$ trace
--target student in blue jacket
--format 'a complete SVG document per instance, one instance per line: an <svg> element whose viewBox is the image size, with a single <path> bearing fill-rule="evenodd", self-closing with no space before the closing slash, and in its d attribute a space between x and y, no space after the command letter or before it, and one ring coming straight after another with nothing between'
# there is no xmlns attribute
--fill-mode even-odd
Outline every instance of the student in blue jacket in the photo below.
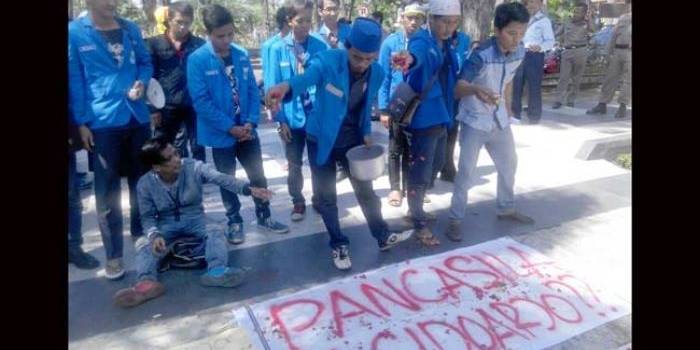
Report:
<svg viewBox="0 0 700 350"><path fill-rule="evenodd" d="M431 0L429 6L428 28L416 32L410 39L407 52L398 53L403 57L405 64L404 69L408 69L406 80L416 92L420 93L433 77L436 77L434 83L416 111L411 123L405 130L409 145L411 162L409 166L408 195L408 204L417 235L423 244L431 246L439 244L439 240L435 237L427 226L428 217L423 209L423 203L426 191L438 169L442 168L446 151L447 128L451 125L454 117L454 91L458 70L457 58L450 39L460 20L461 6L458 0Z"/></svg>
<svg viewBox="0 0 700 350"><path fill-rule="evenodd" d="M381 46L379 58L379 63L385 74L378 93L378 107L380 111L380 123L389 130L389 164L388 168L390 187L390 191L388 201L391 206L401 207L406 188L409 160L408 145L402 127L397 123L391 123L387 110L391 96L398 85L404 81L404 76L401 70L392 68L391 56L407 49L410 37L421 28L425 21L425 11L420 4L414 3L404 8L400 17L403 29L388 36Z"/></svg>
<svg viewBox="0 0 700 350"><path fill-rule="evenodd" d="M313 187L319 200L319 210L329 235L333 261L338 269L345 270L351 267L348 238L341 232L338 216L335 176L337 162L348 168L346 153L349 149L362 144L368 145L372 144L370 118L372 102L375 98L383 77L382 69L376 62L382 35L380 25L371 19L361 17L356 19L345 45L347 49L330 49L316 54L308 63L304 73L271 88L266 95L267 106L276 106L282 98L288 103L313 87L317 90L313 110L307 119L306 127L309 161L311 166ZM359 181L350 175L350 180L356 196L372 234L377 240L380 250L384 251L410 237L412 232L391 233L381 214L381 202L374 192L371 181Z"/></svg>
<svg viewBox="0 0 700 350"><path fill-rule="evenodd" d="M69 93L71 113L79 130L83 145L94 159L96 210L107 261L105 272L107 279L115 280L124 276L122 259L123 251L123 223L121 201L121 174L128 176L130 211L130 230L133 238L143 236L136 196L136 185L139 178L146 171L137 159L138 151L149 136L149 112L144 100L144 92L153 72L151 61L139 28L132 22L115 16L116 5L114 0L90 0L86 2L88 14L69 23L68 28Z"/></svg>
<svg viewBox="0 0 700 350"><path fill-rule="evenodd" d="M293 77L304 73L304 68L310 57L329 48L324 41L314 36L309 35L313 10L313 2L309 0L297 0L287 6L287 18L291 33L274 44L270 56L270 68L273 78L273 84L280 83ZM316 92L315 88L311 87L310 89L291 101L283 104L282 109L276 114L276 119L279 123L279 135L285 143L285 153L288 163L288 174L287 181L288 189L293 205L291 216L292 221L304 220L306 209L305 199L302 192L304 182L302 173L303 155L306 142L306 134L305 129L307 116L312 110Z"/></svg>
<svg viewBox="0 0 700 350"><path fill-rule="evenodd" d="M279 32L262 43L261 48L261 56L263 76L263 82L265 90L269 89L273 84L274 86L273 77L274 68L270 63L270 56L273 45L282 38L286 37L290 30L287 18L287 14L288 6L282 6L276 11L275 19Z"/></svg>
<svg viewBox="0 0 700 350"><path fill-rule="evenodd" d="M207 43L192 53L188 61L187 73L188 87L197 115L198 141L201 145L211 147L214 164L219 172L235 176L236 166L236 158L241 163L253 187L267 188L267 182L263 168L260 142L256 130L260 113L260 96L247 52L241 47L232 43L234 32L233 17L227 9L219 5L211 5L203 8L202 17L208 36ZM238 195L222 188L221 194L228 219L227 239L233 244L243 243L245 238ZM285 233L289 231L288 227L272 219L268 202L255 197L254 201L258 227L274 233Z"/></svg>

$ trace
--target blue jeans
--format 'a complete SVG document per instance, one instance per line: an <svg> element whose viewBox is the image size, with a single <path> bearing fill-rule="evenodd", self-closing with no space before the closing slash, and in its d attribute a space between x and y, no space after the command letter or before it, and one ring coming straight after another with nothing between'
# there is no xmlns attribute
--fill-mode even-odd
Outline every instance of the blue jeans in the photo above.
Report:
<svg viewBox="0 0 700 350"><path fill-rule="evenodd" d="M261 147L259 137L255 131L255 138L251 140L243 142L237 142L233 147L219 148L212 148L212 153L213 159L216 169L220 172L234 176L236 171L236 158L240 162L243 167L250 182L250 187L256 187L267 188L267 181L265 177L262 161ZM240 213L240 209L241 205L237 194L221 188L220 191L229 225L243 222ZM257 198L253 198L255 205L256 217L259 219L267 219L270 215L269 202Z"/></svg>
<svg viewBox="0 0 700 350"><path fill-rule="evenodd" d="M82 237L82 205L76 169L76 156L75 152L70 152L69 156L68 173L68 248L79 248L83 242Z"/></svg>
<svg viewBox="0 0 700 350"><path fill-rule="evenodd" d="M192 150L192 158L205 162L205 148L197 144L196 137L196 115L193 107L183 107L172 109L162 109L162 121L161 126L156 128L153 136L162 136L175 147L178 149L183 157L189 157L188 144Z"/></svg>
<svg viewBox="0 0 700 350"><path fill-rule="evenodd" d="M516 117L520 117L522 106L522 93L526 83L528 86L528 110L527 114L529 119L536 121L540 120L542 113L542 107L541 88L544 71L544 53L537 53L528 51L525 56L521 65L516 71L513 81L513 90L512 111Z"/></svg>
<svg viewBox="0 0 700 350"><path fill-rule="evenodd" d="M182 237L193 237L203 239L202 246L195 248L195 251L202 251L199 249L204 249L208 270L220 266L227 266L228 262L228 254L227 243L222 232L207 232L204 216L195 218L183 218L179 221L175 221L171 219L166 219L162 225L159 225L159 229L167 245ZM157 281L157 273L158 264L161 258L153 253L153 242L148 240L146 237L141 237L136 244L136 250L135 265L137 276L137 281L148 280Z"/></svg>
<svg viewBox="0 0 700 350"><path fill-rule="evenodd" d="M491 132L487 132L473 128L462 122L460 133L460 154L458 172L454 182L454 187L449 217L458 221L464 219L468 196L468 191L473 182L474 172L481 147L484 146L492 159L498 173L497 188L497 199L499 210L505 212L514 209L514 183L517 164L517 158L511 127L503 129L494 128Z"/></svg>
<svg viewBox="0 0 700 350"><path fill-rule="evenodd" d="M341 232L338 214L336 186L336 163L339 162L345 169L349 169L346 151L353 147L334 148L325 164L321 165L315 165L318 151L318 143L307 139L308 153L311 167L313 187L318 200L318 208L330 237L330 247L334 249L340 246L349 244L349 239ZM360 181L348 174L357 200L366 219L370 230L374 238L380 243L385 241L389 235L387 224L384 220L381 211L381 203L379 197L374 193L372 181Z"/></svg>
<svg viewBox="0 0 700 350"><path fill-rule="evenodd" d="M287 180L288 190L293 204L305 204L305 199L302 193L304 181L302 172L303 160L303 154L306 143L306 131L301 127L300 129L290 129L291 133L291 142L285 144L285 153L288 163L288 175Z"/></svg>
<svg viewBox="0 0 700 350"><path fill-rule="evenodd" d="M408 187L407 195L409 208L414 222L415 229L423 229L427 224L427 218L423 209L423 202L427 188L431 184L435 174L443 167L446 151L447 131L445 125L441 125L425 129L411 130L405 130L410 152Z"/></svg>
<svg viewBox="0 0 700 350"><path fill-rule="evenodd" d="M94 142L94 184L98 221L107 259L121 258L123 253L123 220L121 202L121 176L125 175L128 179L130 211L130 225L131 235L135 237L143 235L143 230L141 225L137 197L136 186L139 179L146 171L138 156L141 148L150 135L150 129L148 124L138 124L133 118L128 126L121 128L93 130Z"/></svg>

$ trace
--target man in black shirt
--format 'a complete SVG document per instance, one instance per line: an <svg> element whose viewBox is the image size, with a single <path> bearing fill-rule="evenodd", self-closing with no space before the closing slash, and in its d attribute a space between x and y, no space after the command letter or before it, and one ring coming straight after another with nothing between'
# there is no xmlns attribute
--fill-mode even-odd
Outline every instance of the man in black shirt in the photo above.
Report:
<svg viewBox="0 0 700 350"><path fill-rule="evenodd" d="M189 157L188 142L192 152L192 157L205 162L205 148L196 143L196 117L187 88L186 74L187 56L206 42L205 40L194 35L190 31L194 13L191 5L184 2L177 2L168 7L166 25L167 29L165 33L147 39L147 46L150 52L154 69L153 77L162 85L167 104L160 110L151 109L152 124L155 128L155 136L162 136L176 147L184 157Z"/></svg>

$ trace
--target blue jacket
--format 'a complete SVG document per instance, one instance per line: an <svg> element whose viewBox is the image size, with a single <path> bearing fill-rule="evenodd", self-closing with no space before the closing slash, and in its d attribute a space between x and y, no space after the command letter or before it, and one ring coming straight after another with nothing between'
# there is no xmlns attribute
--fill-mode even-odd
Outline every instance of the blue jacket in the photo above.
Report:
<svg viewBox="0 0 700 350"><path fill-rule="evenodd" d="M199 145L217 148L231 147L236 143L236 139L228 131L235 125L233 99L230 83L226 75L223 60L217 56L210 41L208 42L191 54L188 60L187 71L188 87L197 116L197 137ZM260 96L249 57L245 49L232 43L230 50L240 93L239 99L242 124L250 123L256 126L259 120L260 110Z"/></svg>
<svg viewBox="0 0 700 350"><path fill-rule="evenodd" d="M270 68L274 68L270 64L270 56L272 48L275 43L281 39L281 33L277 33L262 43L261 48L261 56L263 75L263 81L265 92L273 85L273 70Z"/></svg>
<svg viewBox="0 0 700 350"><path fill-rule="evenodd" d="M107 44L100 34L94 27L90 16L85 16L68 23L68 58L69 90L71 111L77 125L86 125L92 129L114 128L127 125L133 114L140 123L149 123L149 113L144 98L133 102L126 96L136 80L140 80L146 88L153 74L150 56L138 27L133 22L120 18L116 18L123 32L124 62L119 68L107 48Z"/></svg>
<svg viewBox="0 0 700 350"><path fill-rule="evenodd" d="M306 131L318 141L319 150L315 161L318 166L326 163L332 150L342 123L347 113L350 92L348 56L347 51L343 49L329 49L316 54L308 63L304 74L292 77L289 82L291 90L285 97L285 102L289 101L312 86L316 88L316 101L313 111L307 120ZM360 121L363 136L369 135L371 131L371 117L372 101L376 98L379 87L383 78L383 73L378 63L374 62L370 65L370 72L364 105L361 112Z"/></svg>
<svg viewBox="0 0 700 350"><path fill-rule="evenodd" d="M468 56L470 51L471 39L469 35L457 30L453 36L452 42L452 46L455 48L455 52L457 56L458 60L457 59L459 70L461 70L464 61Z"/></svg>
<svg viewBox="0 0 700 350"><path fill-rule="evenodd" d="M291 33L284 38L276 42L273 46L270 53L270 69L272 76L272 85L288 80L298 74L297 69L297 59L293 52L294 43L293 34ZM305 128L306 120L306 116L301 99L297 98L287 103L284 103L280 111L276 116L276 120L281 123L286 123L290 128L295 129ZM329 49L328 44L322 40L314 36L309 35L307 39L308 40L307 53L309 57L319 52ZM315 95L316 91L315 86L310 86L309 92L312 103L315 101Z"/></svg>
<svg viewBox="0 0 700 350"><path fill-rule="evenodd" d="M448 39L444 44L447 45L449 57L444 56L436 40L428 30L422 29L414 34L409 41L409 50L415 60L413 65L409 71L406 80L411 87L418 93L423 92L423 87L441 67L445 59L450 59L452 63L447 75L446 97L444 96L439 78L435 81L426 97L419 106L413 118L410 129L421 129L443 124L449 127L455 115L455 110L454 88L456 84L458 70L457 57Z"/></svg>
<svg viewBox="0 0 700 350"><path fill-rule="evenodd" d="M391 60L391 54L406 49L407 42L405 32L403 31L398 31L388 36L384 41L381 46L379 57L379 63L385 75L378 94L378 106L380 110L385 110L388 106L390 101L391 95L399 84L404 81L403 73L399 70L392 69Z"/></svg>

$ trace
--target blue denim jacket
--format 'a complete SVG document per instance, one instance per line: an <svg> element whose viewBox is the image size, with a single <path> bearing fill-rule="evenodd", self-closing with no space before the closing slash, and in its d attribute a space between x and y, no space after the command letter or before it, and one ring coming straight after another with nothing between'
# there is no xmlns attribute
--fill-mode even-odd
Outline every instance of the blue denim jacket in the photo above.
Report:
<svg viewBox="0 0 700 350"><path fill-rule="evenodd" d="M137 186L137 193L141 222L145 233L150 237L153 233L158 233L163 226L176 220L176 208L179 208L180 220L193 220L204 215L202 190L204 182L211 182L229 191L245 195L250 195L249 184L238 180L233 176L218 172L213 165L208 164L185 157L182 161L182 167L176 182L172 186L176 189L176 193L170 193L168 187L152 169L139 179Z"/></svg>

